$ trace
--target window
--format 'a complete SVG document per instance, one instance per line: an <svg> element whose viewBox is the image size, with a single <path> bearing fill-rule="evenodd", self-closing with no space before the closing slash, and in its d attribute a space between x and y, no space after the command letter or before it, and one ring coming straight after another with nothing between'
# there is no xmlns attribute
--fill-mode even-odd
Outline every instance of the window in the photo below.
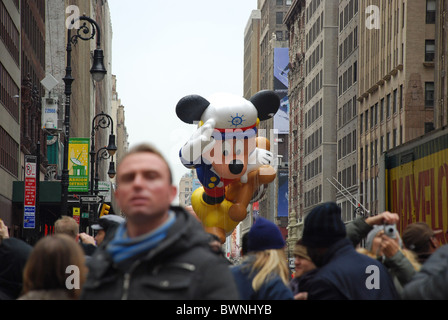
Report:
<svg viewBox="0 0 448 320"><path fill-rule="evenodd" d="M426 40L425 43L425 61L430 62L434 61L435 53L435 40Z"/></svg>
<svg viewBox="0 0 448 320"><path fill-rule="evenodd" d="M391 96L389 93L386 98L386 117L389 117L390 115L390 100Z"/></svg>
<svg viewBox="0 0 448 320"><path fill-rule="evenodd" d="M396 88L393 92L393 113L395 114L397 111L397 90Z"/></svg>
<svg viewBox="0 0 448 320"><path fill-rule="evenodd" d="M283 39L283 32L281 31L276 31L276 39L280 41L284 40Z"/></svg>
<svg viewBox="0 0 448 320"><path fill-rule="evenodd" d="M434 107L434 82L425 82L425 107Z"/></svg>
<svg viewBox="0 0 448 320"><path fill-rule="evenodd" d="M276 0L276 5L281 5L279 6L283 5L283 0Z"/></svg>
<svg viewBox="0 0 448 320"><path fill-rule="evenodd" d="M436 0L427 0L426 3L426 24L433 24L435 23L436 15Z"/></svg>
<svg viewBox="0 0 448 320"><path fill-rule="evenodd" d="M276 12L276 24L283 24L283 12Z"/></svg>
<svg viewBox="0 0 448 320"><path fill-rule="evenodd" d="M434 130L434 126L433 122L425 122L425 134Z"/></svg>

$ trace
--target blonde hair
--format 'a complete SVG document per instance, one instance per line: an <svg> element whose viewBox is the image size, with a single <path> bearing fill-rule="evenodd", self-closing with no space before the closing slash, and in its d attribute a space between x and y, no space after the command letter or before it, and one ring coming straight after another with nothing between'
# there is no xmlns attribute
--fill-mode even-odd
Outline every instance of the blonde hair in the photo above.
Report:
<svg viewBox="0 0 448 320"><path fill-rule="evenodd" d="M286 261L286 257L285 253L283 249L270 249L254 253L255 259L252 265L251 269L251 273L256 273L256 274L252 282L252 288L257 292L265 282L271 279L274 275L279 275L283 282L287 285L289 280L289 270Z"/></svg>
<svg viewBox="0 0 448 320"><path fill-rule="evenodd" d="M75 239L76 239L79 233L79 226L75 219L71 217L67 216L62 216L61 218L56 221L54 226L55 234L65 234Z"/></svg>
<svg viewBox="0 0 448 320"><path fill-rule="evenodd" d="M420 270L421 266L417 259L417 255L411 251L406 249L404 249L398 248L409 261L417 273ZM377 257L374 253L362 247L360 247L355 250L358 252L364 254L374 259L378 258Z"/></svg>

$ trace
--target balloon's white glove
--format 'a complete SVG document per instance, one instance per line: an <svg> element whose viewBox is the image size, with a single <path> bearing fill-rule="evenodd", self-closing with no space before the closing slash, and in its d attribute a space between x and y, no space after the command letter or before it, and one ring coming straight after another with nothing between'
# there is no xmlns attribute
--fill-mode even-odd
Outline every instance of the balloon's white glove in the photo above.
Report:
<svg viewBox="0 0 448 320"><path fill-rule="evenodd" d="M265 165L269 165L273 163L273 159L274 159L273 153L269 151L264 149L256 148L249 156L248 160L248 164L246 172L239 180L243 183L247 183L248 177L248 173L257 170L262 166Z"/></svg>
<svg viewBox="0 0 448 320"><path fill-rule="evenodd" d="M212 136L213 132L215 128L215 120L210 119L202 126L195 131L186 144L182 147L181 151L181 155L182 159L190 163L200 158L203 153L207 152L212 149L216 141Z"/></svg>

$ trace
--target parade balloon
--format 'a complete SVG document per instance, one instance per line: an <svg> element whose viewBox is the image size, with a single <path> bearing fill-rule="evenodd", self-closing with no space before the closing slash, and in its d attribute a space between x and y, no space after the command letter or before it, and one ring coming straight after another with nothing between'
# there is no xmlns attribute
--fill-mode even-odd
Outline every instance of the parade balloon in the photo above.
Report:
<svg viewBox="0 0 448 320"><path fill-rule="evenodd" d="M194 191L191 198L192 208L207 232L214 234L224 243L225 239L246 216L248 206L276 176L276 171L273 166L273 154L270 150L270 142L264 137L258 135L258 124L273 117L280 107L280 100L277 94L272 91L264 90L257 93L248 100L242 97L226 93L218 93L206 99L198 95L189 95L181 99L176 106L176 115L185 123L198 125L197 129L181 149L179 155L184 166L191 169L195 169L202 186Z"/></svg>

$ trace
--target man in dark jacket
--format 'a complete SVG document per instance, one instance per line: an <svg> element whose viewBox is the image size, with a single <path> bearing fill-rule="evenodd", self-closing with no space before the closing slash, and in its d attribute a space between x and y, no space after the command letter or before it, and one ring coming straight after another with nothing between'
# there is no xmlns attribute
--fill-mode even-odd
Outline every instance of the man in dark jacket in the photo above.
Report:
<svg viewBox="0 0 448 320"><path fill-rule="evenodd" d="M22 290L23 279L22 276L23 270L30 254L33 248L25 242L19 239L6 237L4 238L0 236L0 300L14 300L18 298ZM0 227L3 222L0 221Z"/></svg>
<svg viewBox="0 0 448 320"><path fill-rule="evenodd" d="M238 293L227 262L224 257L212 251L209 245L210 238L196 219L182 208L171 207L171 203L178 192L172 184L171 172L167 163L158 151L147 145L140 145L131 150L121 161L117 171L117 188L115 192L116 201L126 216L126 223L121 224L114 233L108 233L102 244L98 247L89 264L89 276L83 288L82 299L161 299L166 300L183 299L238 299Z"/></svg>
<svg viewBox="0 0 448 320"><path fill-rule="evenodd" d="M318 268L308 277L299 283L302 292L307 292L308 300L393 300L399 298L393 283L386 269L380 262L360 253L356 252L351 241L346 238L346 229L341 217L340 207L331 202L320 205L312 210L305 219L302 242L307 248L309 256Z"/></svg>

